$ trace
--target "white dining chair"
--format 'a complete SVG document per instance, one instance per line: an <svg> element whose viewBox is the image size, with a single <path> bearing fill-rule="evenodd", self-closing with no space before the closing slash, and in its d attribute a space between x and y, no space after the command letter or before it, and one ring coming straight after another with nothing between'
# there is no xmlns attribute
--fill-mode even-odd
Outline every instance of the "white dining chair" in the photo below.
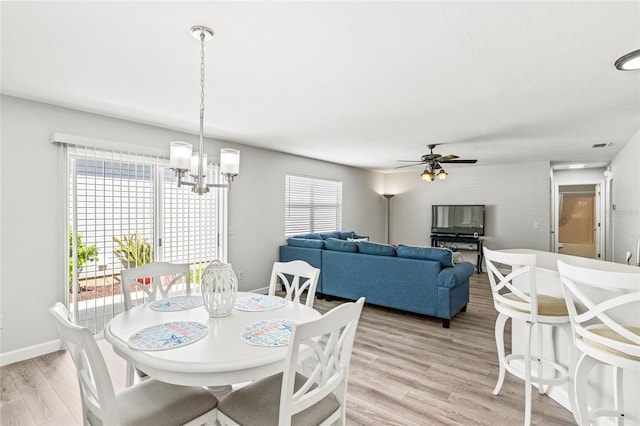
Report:
<svg viewBox="0 0 640 426"><path fill-rule="evenodd" d="M166 298L172 295L191 295L190 276L190 265L165 262L153 262L140 266L121 270L121 285L124 307L126 311L138 305ZM134 367L131 363L127 362L126 381L126 386L132 386L136 379L142 379L146 377L144 373Z"/></svg>
<svg viewBox="0 0 640 426"><path fill-rule="evenodd" d="M106 364L94 337L88 329L74 324L69 320L69 314L64 305L59 302L49 309L55 320L61 339L66 346L76 367L82 403L83 424L88 425L191 425L214 424L217 416L217 400L211 393L200 387L187 387L168 384L151 379L145 380L116 394L113 387Z"/></svg>
<svg viewBox="0 0 640 426"><path fill-rule="evenodd" d="M356 302L348 302L336 307L318 319L294 325L289 343L285 371L281 373L259 380L237 390L221 400L218 407L218 420L223 425L263 426L272 425L286 426L291 425L312 425L345 424L345 412L348 377L352 351L357 327L365 298L361 298ZM299 357L308 357L307 351L312 351L318 363L308 377L295 371Z"/></svg>
<svg viewBox="0 0 640 426"><path fill-rule="evenodd" d="M558 327L567 334L567 338L571 339L571 329L566 305L564 299L538 293L536 283L536 255L494 251L484 247L484 255L495 308L498 312L495 327L495 334L499 363L499 378L492 394L498 395L504 382L506 371L525 381L525 413L524 424L528 426L531 422L532 392L532 383L538 383L539 394L545 393L545 386L568 383L569 402L572 408L576 405L571 383L573 375L570 364L568 368L553 360L543 358L542 325ZM505 354L504 335L505 326L508 319L518 320L523 324L524 354ZM532 354L532 327L537 327L538 343L538 354ZM570 359L573 359L573 345L569 345ZM545 370L550 368L553 372L553 376L549 375L545 376Z"/></svg>
<svg viewBox="0 0 640 426"><path fill-rule="evenodd" d="M301 260L296 260L288 262L275 262L273 266L272 271L268 294L275 295L278 285L283 285L286 293L285 299L295 302L300 303L302 294L306 291L306 306L313 307L318 280L319 279L320 269L313 267L306 262Z"/></svg>
<svg viewBox="0 0 640 426"><path fill-rule="evenodd" d="M121 270L121 285L124 305L124 309L128 310L137 305L169 297L171 295L183 294L190 295L191 291L190 280L190 264L178 264L166 262L154 262L132 268Z"/></svg>
<svg viewBox="0 0 640 426"><path fill-rule="evenodd" d="M581 353L575 373L575 388L580 426L587 426L601 417L615 417L619 426L624 425L625 421L640 421L631 417L624 407L623 382L623 370L634 371L636 376L640 375L640 273L613 272L589 269L571 265L558 260L558 267L571 321L574 343ZM590 410L588 403L590 372L599 362L613 367L613 408L595 408ZM623 312L628 313L619 317L633 318L633 322L621 324L617 318Z"/></svg>

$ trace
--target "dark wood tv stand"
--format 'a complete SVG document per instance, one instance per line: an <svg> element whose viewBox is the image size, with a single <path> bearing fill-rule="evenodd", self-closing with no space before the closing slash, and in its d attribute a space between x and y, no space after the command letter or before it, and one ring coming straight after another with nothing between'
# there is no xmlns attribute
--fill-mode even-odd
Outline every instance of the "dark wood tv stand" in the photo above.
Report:
<svg viewBox="0 0 640 426"><path fill-rule="evenodd" d="M477 252L477 263L476 268L478 274L482 272L483 250L483 238L471 236L472 235L455 235L447 234L447 235L431 234L431 246L434 247L445 246L453 249L453 244L449 243L459 243L464 246L456 247L456 250L468 250Z"/></svg>

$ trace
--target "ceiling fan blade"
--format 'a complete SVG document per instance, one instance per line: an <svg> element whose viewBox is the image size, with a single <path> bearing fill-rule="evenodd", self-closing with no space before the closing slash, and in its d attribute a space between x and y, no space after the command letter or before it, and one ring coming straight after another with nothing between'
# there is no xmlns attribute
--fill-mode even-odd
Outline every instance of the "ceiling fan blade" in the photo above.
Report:
<svg viewBox="0 0 640 426"><path fill-rule="evenodd" d="M455 159L451 160L440 160L441 163L448 163L469 164L474 164L479 160L460 160Z"/></svg>
<svg viewBox="0 0 640 426"><path fill-rule="evenodd" d="M410 167L418 165L420 165L425 164L422 162L414 162L413 164L409 164L396 167L394 168L396 169Z"/></svg>
<svg viewBox="0 0 640 426"><path fill-rule="evenodd" d="M446 161L459 158L457 155L448 155L444 156L441 156L437 158L436 157L436 161L443 162L441 161Z"/></svg>
<svg viewBox="0 0 640 426"><path fill-rule="evenodd" d="M418 163L421 161L419 160L395 160L399 162L405 162Z"/></svg>

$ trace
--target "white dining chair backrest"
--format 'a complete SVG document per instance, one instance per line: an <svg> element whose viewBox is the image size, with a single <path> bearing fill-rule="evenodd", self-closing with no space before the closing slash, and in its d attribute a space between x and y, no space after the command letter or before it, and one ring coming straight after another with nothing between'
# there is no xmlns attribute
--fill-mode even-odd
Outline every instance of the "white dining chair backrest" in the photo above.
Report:
<svg viewBox="0 0 640 426"><path fill-rule="evenodd" d="M273 265L268 295L275 295L278 284L283 284L285 288L286 294L285 298L290 301L300 303L302 294L306 291L306 306L313 307L320 270L301 260L286 262L275 262Z"/></svg>
<svg viewBox="0 0 640 426"><path fill-rule="evenodd" d="M75 325L70 321L67 309L59 302L49 309L55 320L62 341L67 347L75 366L80 387L83 415L83 424L86 425L179 424L198 425L215 423L217 416L217 399L208 391L200 387L178 386L161 382L150 378L119 393L115 393L105 361L94 337L87 328Z"/></svg>
<svg viewBox="0 0 640 426"><path fill-rule="evenodd" d="M318 319L293 325L289 343L284 371L251 383L234 391L220 401L218 420L222 426L257 426L270 425L289 426L293 423L300 425L318 425L345 424L346 399L349 370L356 331L365 298L361 298L356 302L348 302L334 308ZM305 375L298 371L298 363L303 360L314 361L309 374Z"/></svg>
<svg viewBox="0 0 640 426"><path fill-rule="evenodd" d="M535 267L536 263L536 254L509 253L491 250L484 247L484 253L495 309L513 317L537 322L538 308ZM503 270L506 266L508 271Z"/></svg>
<svg viewBox="0 0 640 426"><path fill-rule="evenodd" d="M69 314L64 305L59 302L49 309L55 320L61 338L66 345L69 353L76 367L80 390L83 412L83 418L86 420L89 410L102 420L104 425L118 425L120 421L115 394L105 361L91 332L86 328L75 325L69 319Z"/></svg>
<svg viewBox="0 0 640 426"><path fill-rule="evenodd" d="M124 309L128 310L139 304L166 298L173 294L183 294L190 295L191 291L190 280L190 268L189 264L179 264L164 262L155 262L132 268L121 270L121 286L123 295Z"/></svg>
<svg viewBox="0 0 640 426"><path fill-rule="evenodd" d="M558 260L558 269L572 326L574 342L582 351L617 366L622 361L619 357L640 360L640 279L640 273L615 272L589 269L571 265ZM619 318L627 318L627 323L621 324ZM632 318L632 323L628 323L628 318Z"/></svg>
<svg viewBox="0 0 640 426"><path fill-rule="evenodd" d="M331 393L335 395L341 408L332 416L335 420L342 419L344 425L347 384L352 351L357 327L365 299L361 297L357 302L341 304L316 320L294 325L287 357L287 368L284 373L282 384L280 402L280 425L290 425L292 415L300 412L317 403ZM312 348L313 354L304 356L314 358L317 364L307 377L305 383L294 393L294 386L297 370L297 365L304 349Z"/></svg>

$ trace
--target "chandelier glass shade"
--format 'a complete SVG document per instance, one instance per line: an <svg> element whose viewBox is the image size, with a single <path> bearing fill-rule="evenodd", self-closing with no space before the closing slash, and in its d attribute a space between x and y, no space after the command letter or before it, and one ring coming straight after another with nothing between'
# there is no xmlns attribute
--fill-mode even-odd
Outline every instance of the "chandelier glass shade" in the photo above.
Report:
<svg viewBox="0 0 640 426"><path fill-rule="evenodd" d="M210 188L230 188L230 183L239 173L240 152L235 149L225 148L220 151L220 171L227 183L207 183L205 179L208 167L207 156L203 147L205 67L204 42L213 38L214 31L204 26L193 26L191 30L192 35L201 41L201 61L200 72L201 76L200 85L201 89L200 98L200 117L199 140L199 149L194 154L192 144L180 141L175 141L170 143L170 168L175 172L178 179L178 187L185 186L191 186L194 193L201 194L208 193ZM186 178L188 174L192 179Z"/></svg>

